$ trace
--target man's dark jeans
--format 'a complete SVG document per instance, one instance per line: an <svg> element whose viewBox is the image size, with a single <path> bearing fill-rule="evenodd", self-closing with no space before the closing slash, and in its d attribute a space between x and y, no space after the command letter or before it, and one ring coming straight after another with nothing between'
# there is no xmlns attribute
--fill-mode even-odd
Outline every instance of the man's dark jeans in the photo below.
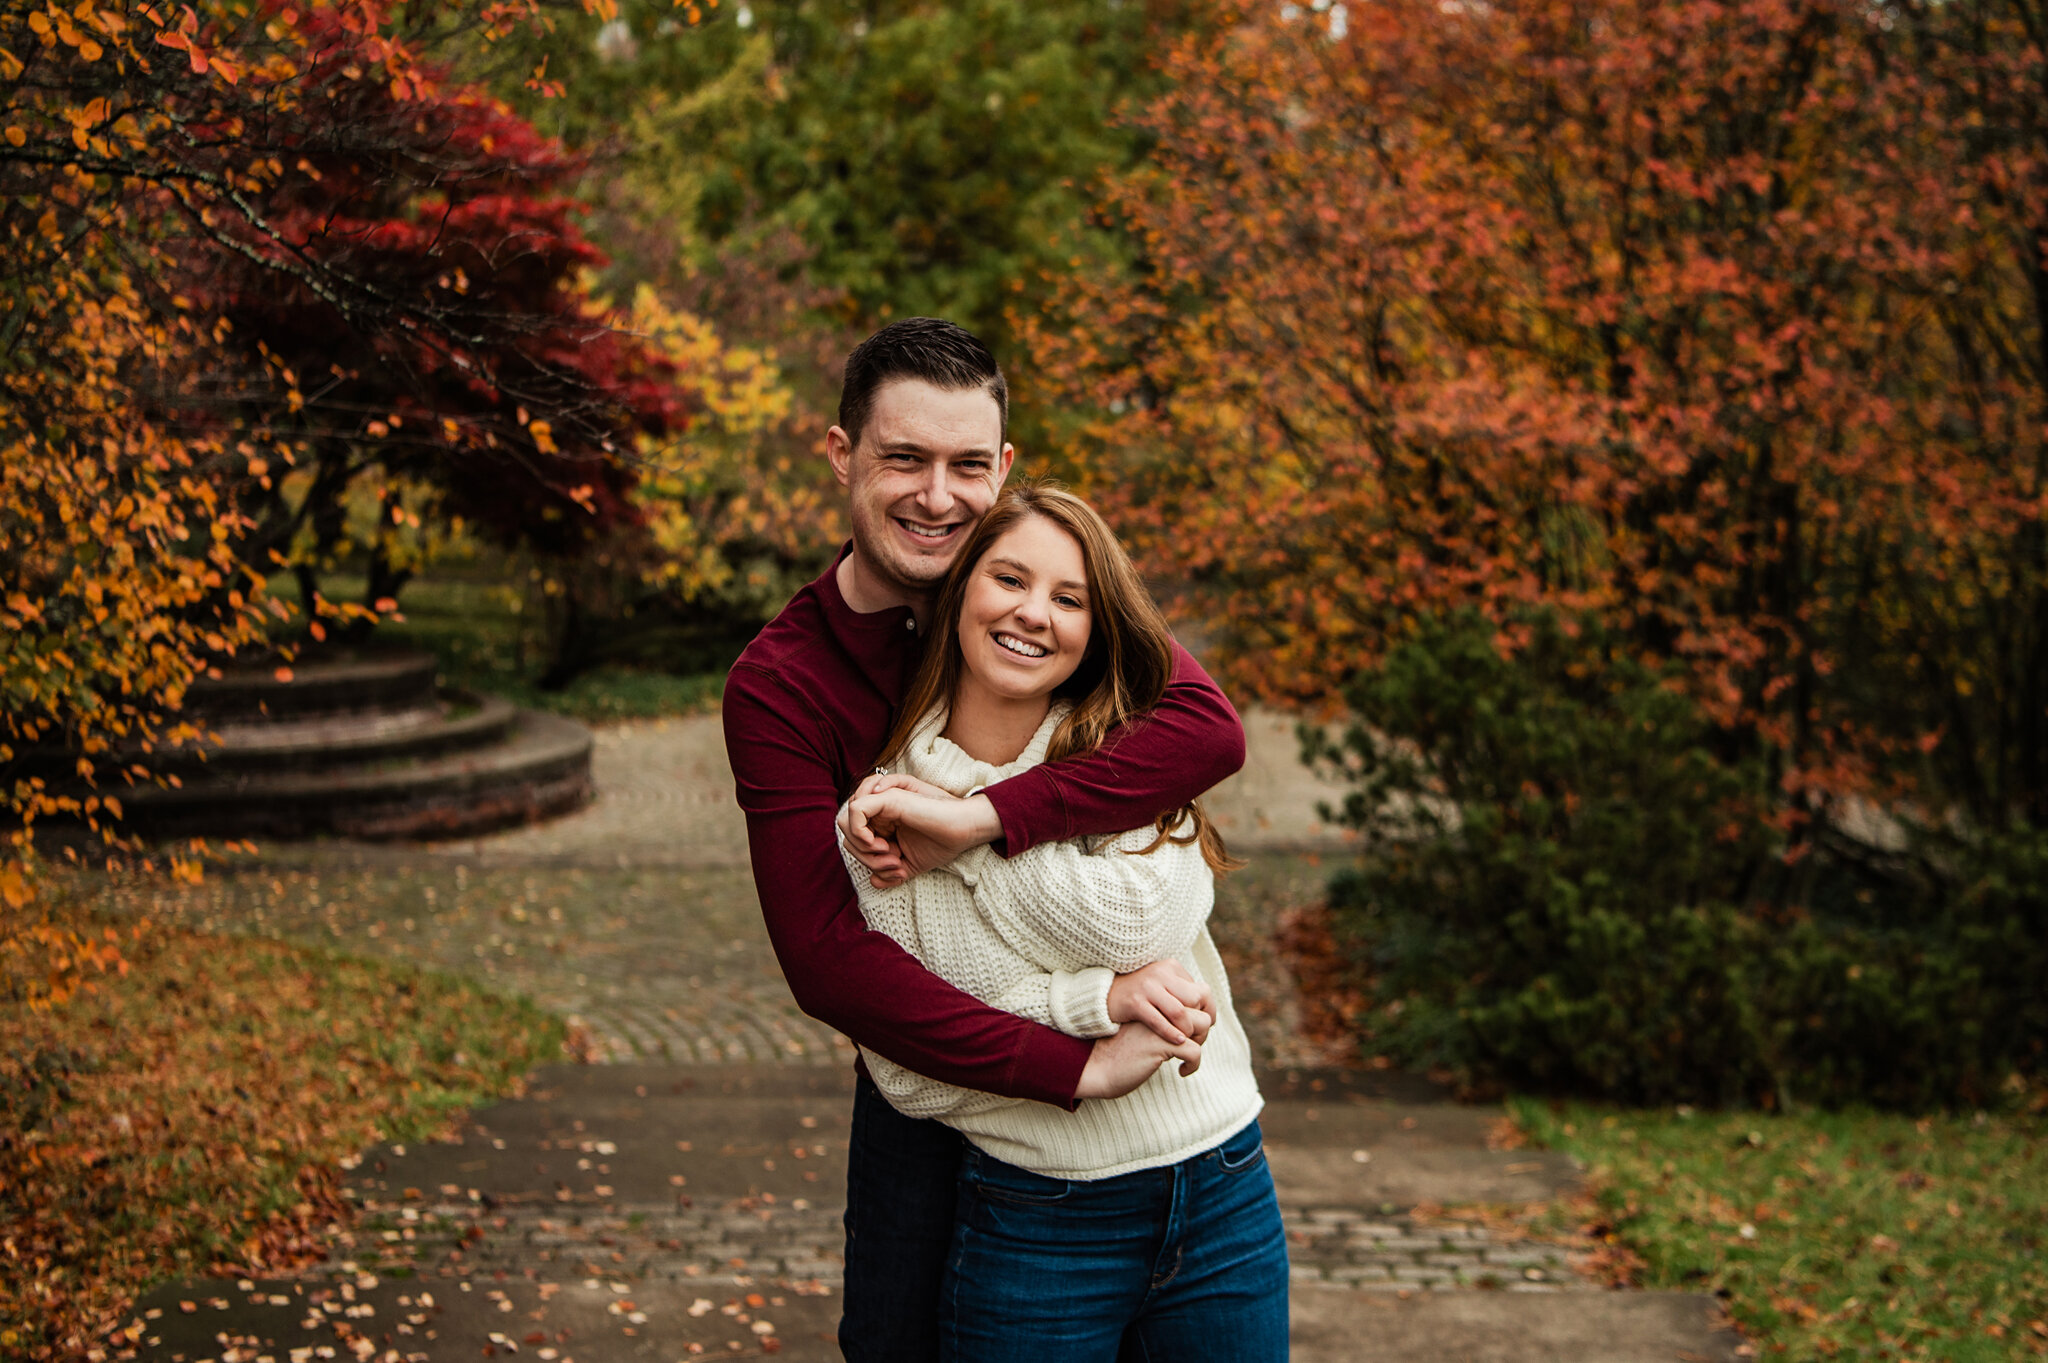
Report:
<svg viewBox="0 0 2048 1363"><path fill-rule="evenodd" d="M865 1074L856 1087L848 1163L845 1283L838 1342L848 1363L929 1363L939 1357L939 1301L956 1214L957 1184L964 1142L955 1130L936 1121L908 1118L895 1111Z"/></svg>

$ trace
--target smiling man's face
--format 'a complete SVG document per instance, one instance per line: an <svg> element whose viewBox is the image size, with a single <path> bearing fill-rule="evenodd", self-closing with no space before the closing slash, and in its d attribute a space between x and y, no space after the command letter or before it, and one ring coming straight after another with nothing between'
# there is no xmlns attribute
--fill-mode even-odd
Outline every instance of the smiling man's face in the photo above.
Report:
<svg viewBox="0 0 2048 1363"><path fill-rule="evenodd" d="M1001 439L1002 418L994 398L984 388L943 389L921 379L893 379L878 389L856 446L839 426L828 432L827 451L839 482L848 489L854 541L854 570L848 601L858 610L869 611L895 604L921 605L944 577L969 532L994 501L1011 466L1015 451Z"/></svg>

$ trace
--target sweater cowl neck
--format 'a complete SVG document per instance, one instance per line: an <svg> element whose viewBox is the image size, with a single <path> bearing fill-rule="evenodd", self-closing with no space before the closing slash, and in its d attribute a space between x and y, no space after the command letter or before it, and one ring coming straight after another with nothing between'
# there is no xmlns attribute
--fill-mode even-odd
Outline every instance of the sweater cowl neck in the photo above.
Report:
<svg viewBox="0 0 2048 1363"><path fill-rule="evenodd" d="M975 759L953 741L942 736L950 715L946 706L937 707L915 728L900 766L905 773L961 796L973 788L996 784L1044 762L1054 733L1073 707L1068 701L1053 701L1047 715L1021 753L1009 763L997 765Z"/></svg>

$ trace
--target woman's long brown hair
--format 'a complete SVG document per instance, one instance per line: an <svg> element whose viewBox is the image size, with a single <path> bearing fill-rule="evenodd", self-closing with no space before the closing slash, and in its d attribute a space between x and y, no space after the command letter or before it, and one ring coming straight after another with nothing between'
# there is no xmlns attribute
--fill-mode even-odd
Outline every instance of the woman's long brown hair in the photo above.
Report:
<svg viewBox="0 0 2048 1363"><path fill-rule="evenodd" d="M926 650L878 762L890 767L901 759L920 720L955 695L964 661L957 632L968 584L995 540L1025 519L1040 516L1068 532L1082 549L1093 628L1082 662L1053 695L1074 705L1051 739L1048 762L1094 753L1122 726L1142 717L1162 699L1174 671L1173 638L1164 618L1114 534L1086 502L1052 483L1014 485L997 500L968 538L936 599ZM1155 823L1160 835L1144 852L1156 850L1163 842L1197 843L1212 870L1221 875L1244 864L1229 856L1220 833L1196 800L1161 816Z"/></svg>

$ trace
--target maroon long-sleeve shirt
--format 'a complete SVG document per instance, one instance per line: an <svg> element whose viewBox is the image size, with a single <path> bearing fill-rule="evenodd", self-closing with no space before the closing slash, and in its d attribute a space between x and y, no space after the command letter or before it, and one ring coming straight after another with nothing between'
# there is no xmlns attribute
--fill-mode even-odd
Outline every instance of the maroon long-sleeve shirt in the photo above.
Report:
<svg viewBox="0 0 2048 1363"><path fill-rule="evenodd" d="M739 802L747 818L753 872L772 944L800 1008L861 1044L919 1074L960 1086L1070 1107L1092 1044L984 1004L933 974L886 934L867 929L837 847L835 813L855 784L872 770L921 652L920 634L907 607L858 614L837 588L836 565L801 590L747 648L728 676L723 703L724 730ZM1177 648L1176 677L1158 707L1087 757L1039 767L985 790L1004 826L996 851L1011 857L1038 842L1123 831L1189 801L1243 765L1243 729L1234 708L1192 657Z"/></svg>

